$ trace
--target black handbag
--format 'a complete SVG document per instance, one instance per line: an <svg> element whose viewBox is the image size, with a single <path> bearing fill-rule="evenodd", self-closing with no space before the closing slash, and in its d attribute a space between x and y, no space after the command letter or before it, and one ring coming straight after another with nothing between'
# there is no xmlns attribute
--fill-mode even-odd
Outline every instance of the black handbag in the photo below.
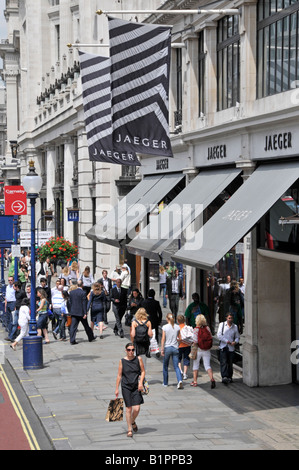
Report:
<svg viewBox="0 0 299 470"><path fill-rule="evenodd" d="M130 327L133 319L133 316L130 311L127 311L125 315L125 325L129 327Z"/></svg>

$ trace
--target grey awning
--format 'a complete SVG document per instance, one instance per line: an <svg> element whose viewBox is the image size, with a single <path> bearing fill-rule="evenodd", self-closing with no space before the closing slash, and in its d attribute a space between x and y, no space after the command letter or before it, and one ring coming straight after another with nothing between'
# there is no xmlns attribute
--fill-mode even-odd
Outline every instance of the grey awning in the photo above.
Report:
<svg viewBox="0 0 299 470"><path fill-rule="evenodd" d="M132 239L136 235L135 228L149 212L151 212L169 191L185 177L182 173L179 174L171 174L147 176L136 186L111 210L90 230L86 234L87 238L114 246L119 247L128 237Z"/></svg>
<svg viewBox="0 0 299 470"><path fill-rule="evenodd" d="M241 172L241 170L228 168L222 169L219 168L213 171L202 171L158 216L154 216L150 222L127 246L129 252L158 260L162 257L164 261L170 258L178 249L178 240L181 239L182 233L197 218L201 215L206 208Z"/></svg>
<svg viewBox="0 0 299 470"><path fill-rule="evenodd" d="M197 267L204 269L210 269L234 246L245 236L283 194L299 177L299 162L285 162L275 164L261 165L221 208L217 212L200 230L196 232L194 237L188 241L173 257L174 261Z"/></svg>

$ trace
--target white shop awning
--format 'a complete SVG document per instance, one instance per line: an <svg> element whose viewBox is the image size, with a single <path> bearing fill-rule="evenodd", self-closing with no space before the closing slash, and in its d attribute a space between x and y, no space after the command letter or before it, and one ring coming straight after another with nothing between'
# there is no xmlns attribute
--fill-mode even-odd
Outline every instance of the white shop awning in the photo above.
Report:
<svg viewBox="0 0 299 470"><path fill-rule="evenodd" d="M185 176L181 173L170 174L147 176L137 185L122 199L118 203L115 207L104 215L101 220L85 234L90 239L118 247L126 243L128 237L132 239L136 235L135 228L143 219L147 214L153 210L156 206Z"/></svg>
<svg viewBox="0 0 299 470"><path fill-rule="evenodd" d="M233 195L200 230L197 231L192 239L188 240L182 248L175 253L172 260L188 265L204 269L210 269L234 246L245 236L274 204L299 177L299 162L287 162L272 164L264 164L258 167L254 172Z"/></svg>
<svg viewBox="0 0 299 470"><path fill-rule="evenodd" d="M181 239L182 233L185 230L193 223L195 219L201 216L203 212L212 202L242 171L238 169L220 168L212 171L201 171L186 188L157 216L154 216L150 222L127 246L129 252L152 259L160 260L170 259L172 254L176 252L178 248L178 240Z"/></svg>

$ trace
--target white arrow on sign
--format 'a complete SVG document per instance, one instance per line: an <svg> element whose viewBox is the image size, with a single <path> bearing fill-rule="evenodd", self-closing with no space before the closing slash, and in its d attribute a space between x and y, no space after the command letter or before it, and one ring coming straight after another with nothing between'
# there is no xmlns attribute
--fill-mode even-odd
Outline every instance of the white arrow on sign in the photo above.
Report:
<svg viewBox="0 0 299 470"><path fill-rule="evenodd" d="M13 211L13 212L17 213L21 213L25 210L26 206L23 201L14 201L11 207Z"/></svg>

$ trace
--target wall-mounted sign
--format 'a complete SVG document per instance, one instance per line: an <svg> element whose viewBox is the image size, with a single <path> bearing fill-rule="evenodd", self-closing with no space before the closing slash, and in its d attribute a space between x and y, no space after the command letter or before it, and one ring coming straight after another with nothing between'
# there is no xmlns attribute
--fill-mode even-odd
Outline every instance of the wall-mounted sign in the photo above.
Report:
<svg viewBox="0 0 299 470"><path fill-rule="evenodd" d="M292 148L292 133L290 132L284 132L282 133L278 133L267 135L266 134L265 141L264 151L279 150L288 149Z"/></svg>
<svg viewBox="0 0 299 470"><path fill-rule="evenodd" d="M209 160L213 160L226 158L227 154L226 153L226 145L216 145L218 146L208 147L208 152L207 159Z"/></svg>
<svg viewBox="0 0 299 470"><path fill-rule="evenodd" d="M164 170L169 168L169 159L167 158L162 159L156 160L156 170Z"/></svg>
<svg viewBox="0 0 299 470"><path fill-rule="evenodd" d="M27 196L23 186L4 186L5 208L5 215L27 215Z"/></svg>
<svg viewBox="0 0 299 470"><path fill-rule="evenodd" d="M71 222L79 222L79 209L68 209L68 221Z"/></svg>

